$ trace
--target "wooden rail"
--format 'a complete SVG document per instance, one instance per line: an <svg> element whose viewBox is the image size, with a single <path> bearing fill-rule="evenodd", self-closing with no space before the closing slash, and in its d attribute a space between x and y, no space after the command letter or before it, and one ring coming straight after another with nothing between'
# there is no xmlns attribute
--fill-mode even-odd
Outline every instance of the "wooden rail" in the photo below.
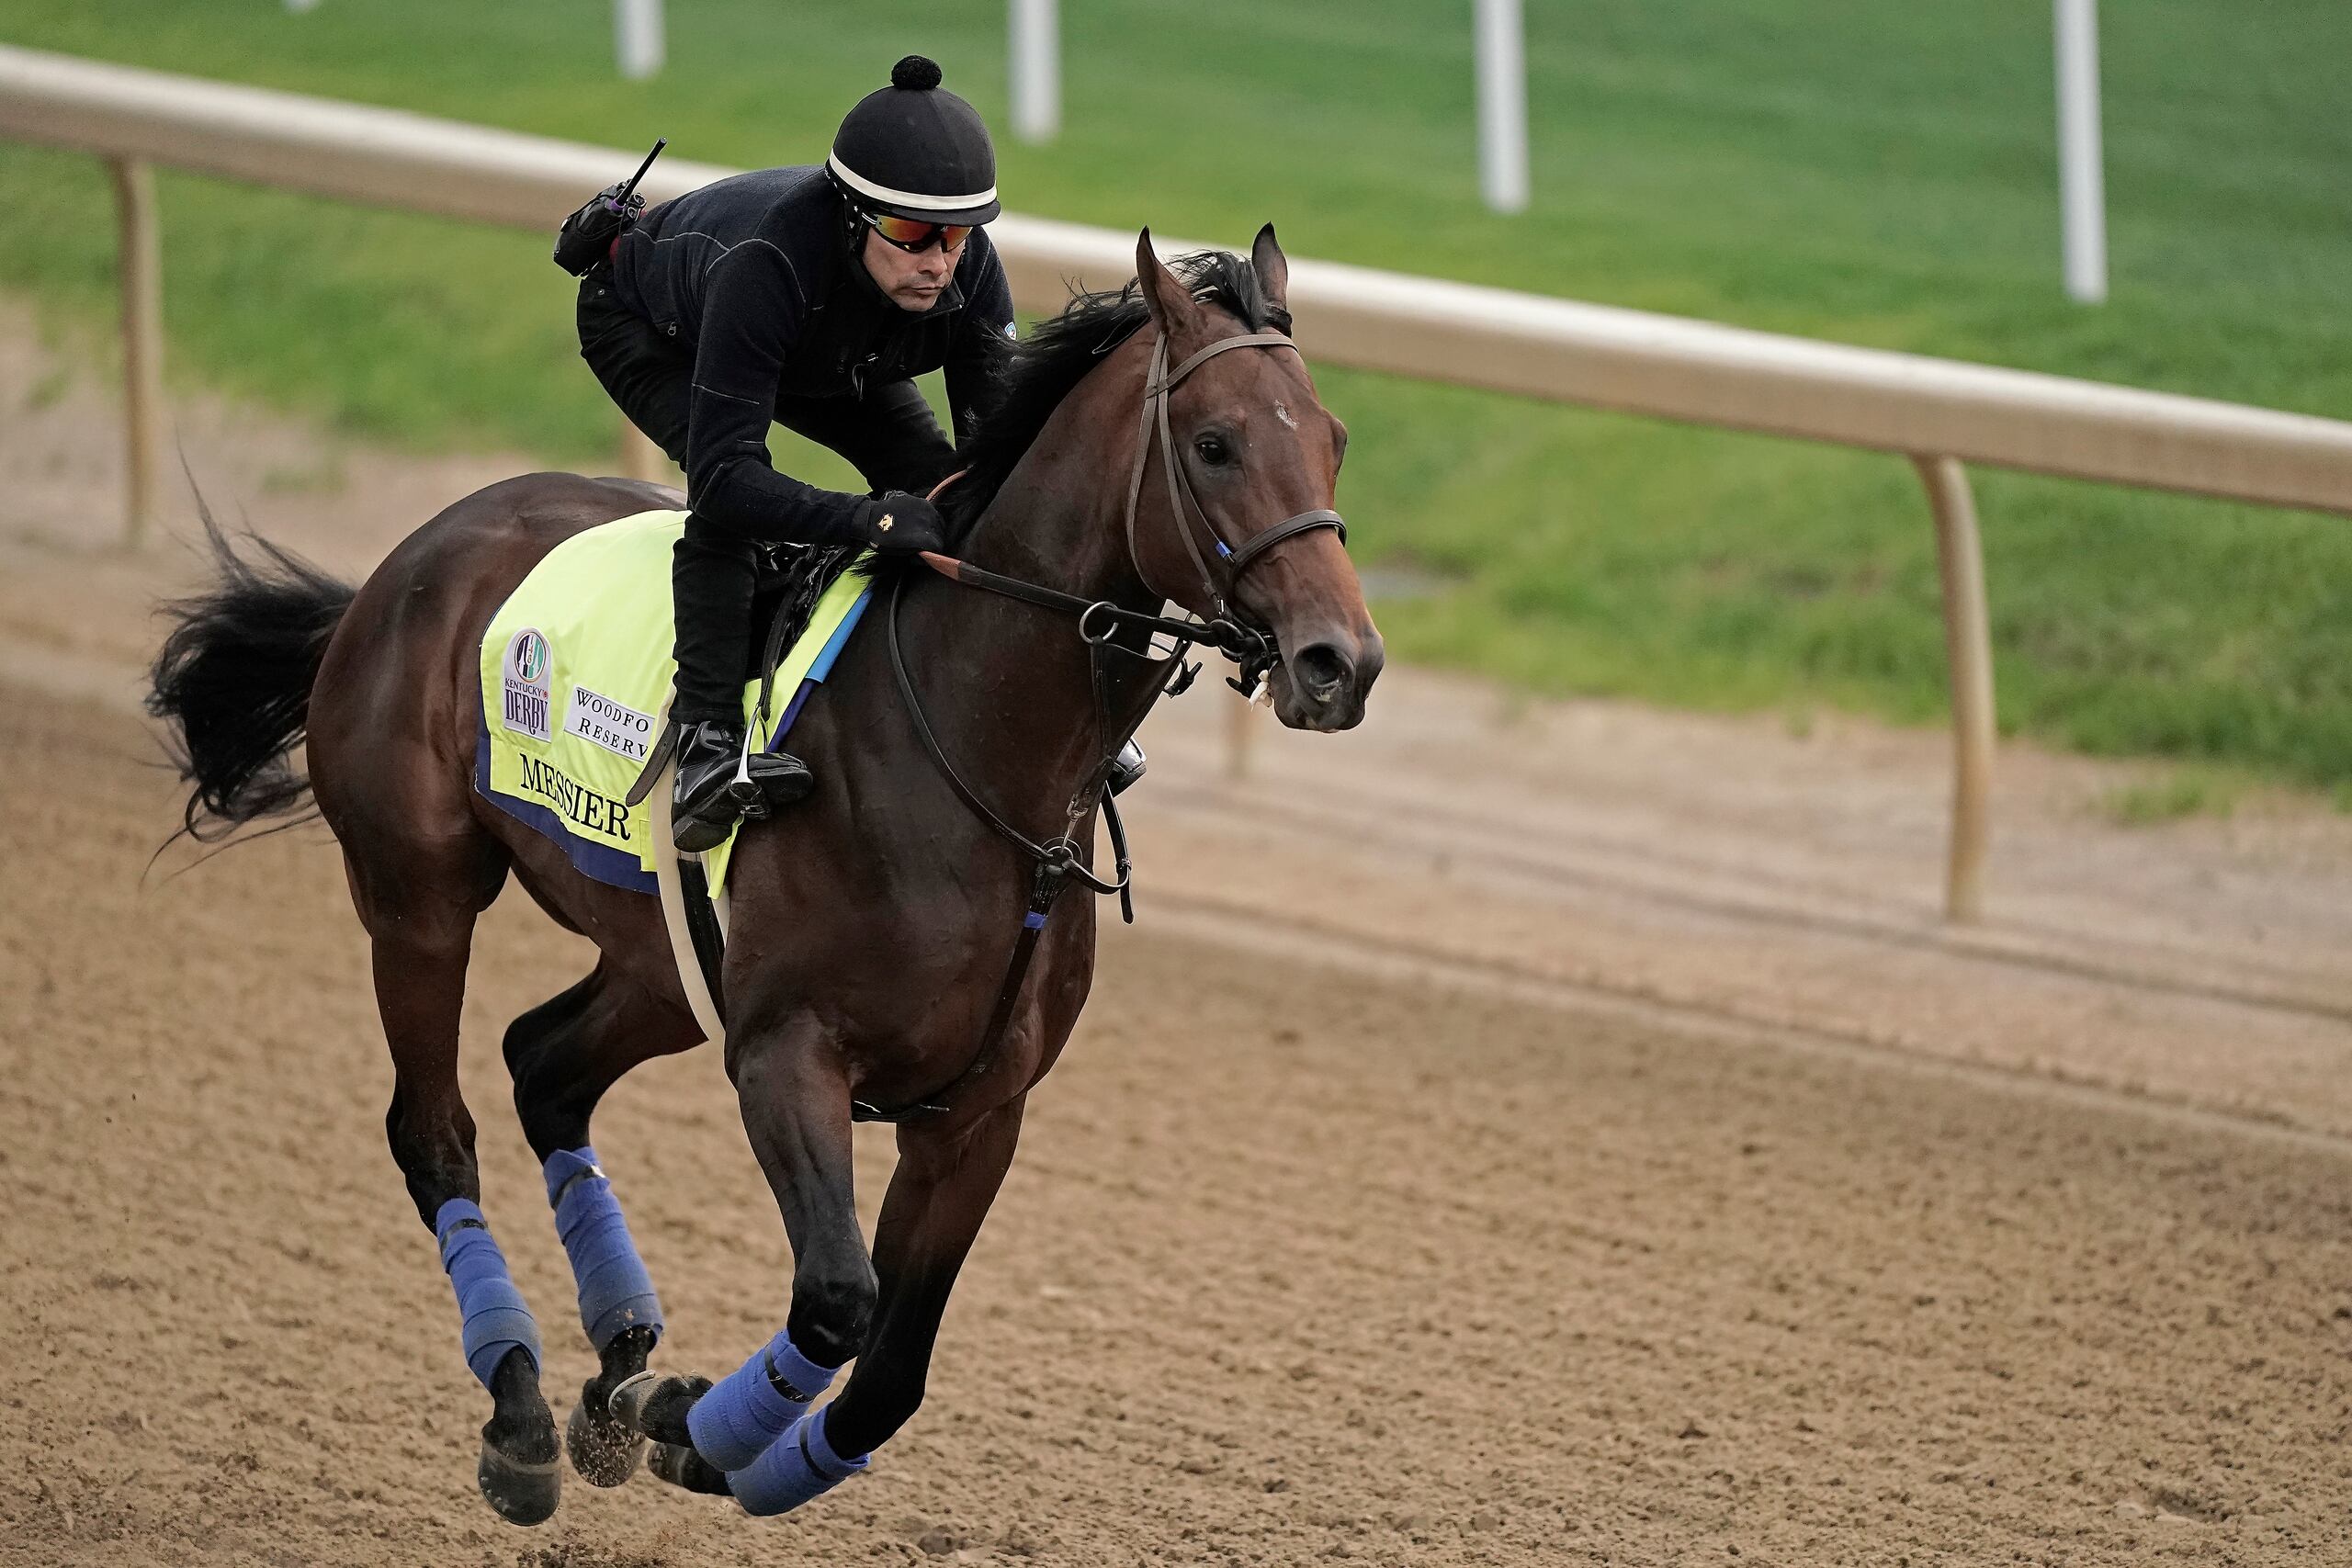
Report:
<svg viewBox="0 0 2352 1568"><path fill-rule="evenodd" d="M1702 321L1303 259L1292 263L1289 299L1302 346L1320 361L1724 428L1760 432L1904 455L1917 465L1938 528L1955 722L1955 791L1945 908L1953 919L1975 919L1980 909L1995 715L1981 550L1964 462L2260 502L2352 513L2352 423L1758 332ZM563 214L635 164L634 154L406 113L0 46L0 135L92 152L111 162L123 228L130 536L135 540L153 508L161 427L159 243L148 166L154 164L323 196L550 233ZM1040 314L1060 308L1069 282L1111 287L1132 274L1132 236L1009 213L990 227L1021 310ZM657 203L735 171L666 158L640 187ZM623 446L630 472L652 466L641 436ZM1242 769L1248 727L1236 725L1230 764Z"/></svg>

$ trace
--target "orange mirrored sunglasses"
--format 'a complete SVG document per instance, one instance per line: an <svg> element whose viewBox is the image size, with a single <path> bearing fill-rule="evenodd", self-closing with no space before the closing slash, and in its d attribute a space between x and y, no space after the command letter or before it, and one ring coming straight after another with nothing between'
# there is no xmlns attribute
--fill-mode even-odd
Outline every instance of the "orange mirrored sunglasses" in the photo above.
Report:
<svg viewBox="0 0 2352 1568"><path fill-rule="evenodd" d="M945 224L889 215L864 214L870 225L887 242L903 250L917 254L935 243L951 252L961 246L972 231L973 225Z"/></svg>

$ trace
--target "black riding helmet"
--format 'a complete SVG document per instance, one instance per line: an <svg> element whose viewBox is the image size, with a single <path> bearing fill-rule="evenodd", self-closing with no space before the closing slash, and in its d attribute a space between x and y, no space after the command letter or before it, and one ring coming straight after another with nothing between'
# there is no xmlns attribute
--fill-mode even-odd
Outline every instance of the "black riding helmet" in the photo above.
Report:
<svg viewBox="0 0 2352 1568"><path fill-rule="evenodd" d="M965 99L941 87L942 69L929 58L910 54L893 67L890 85L867 95L844 117L827 160L828 174L851 205L866 212L943 224L985 224L1000 215L992 143L981 118Z"/></svg>

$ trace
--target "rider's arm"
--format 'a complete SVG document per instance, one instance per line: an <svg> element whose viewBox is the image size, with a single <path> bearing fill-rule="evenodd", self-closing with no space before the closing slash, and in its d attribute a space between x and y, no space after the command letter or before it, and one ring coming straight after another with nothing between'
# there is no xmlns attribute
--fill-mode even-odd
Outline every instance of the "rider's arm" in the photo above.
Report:
<svg viewBox="0 0 2352 1568"><path fill-rule="evenodd" d="M1004 268L991 245L983 253L970 257L971 276L958 279L967 300L958 318L944 369L945 388L959 448L968 440L972 428L991 407L997 396L1000 367L1012 340L1013 311Z"/></svg>
<svg viewBox="0 0 2352 1568"><path fill-rule="evenodd" d="M782 365L802 332L808 303L789 260L770 243L752 239L717 259L706 279L703 317L696 346L690 409L687 468L689 506L699 517L749 537L826 545L862 539L856 520L864 498L818 488L775 471L766 445Z"/></svg>

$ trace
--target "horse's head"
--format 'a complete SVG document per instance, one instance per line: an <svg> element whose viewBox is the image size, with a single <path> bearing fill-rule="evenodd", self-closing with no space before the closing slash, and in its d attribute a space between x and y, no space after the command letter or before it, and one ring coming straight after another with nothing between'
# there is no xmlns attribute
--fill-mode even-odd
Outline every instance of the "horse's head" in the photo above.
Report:
<svg viewBox="0 0 2352 1568"><path fill-rule="evenodd" d="M1147 373L1143 466L1131 487L1131 548L1145 581L1198 615L1237 613L1271 636L1281 656L1270 677L1274 711L1291 728L1335 731L1357 725L1385 655L1331 508L1346 442L1346 428L1321 405L1300 353L1289 345L1230 342L1287 326L1287 265L1270 223L1258 234L1250 257L1267 322L1258 327L1197 298L1159 260L1145 229L1136 250L1138 289L1159 335ZM1159 377L1167 378L1164 398L1153 397Z"/></svg>

